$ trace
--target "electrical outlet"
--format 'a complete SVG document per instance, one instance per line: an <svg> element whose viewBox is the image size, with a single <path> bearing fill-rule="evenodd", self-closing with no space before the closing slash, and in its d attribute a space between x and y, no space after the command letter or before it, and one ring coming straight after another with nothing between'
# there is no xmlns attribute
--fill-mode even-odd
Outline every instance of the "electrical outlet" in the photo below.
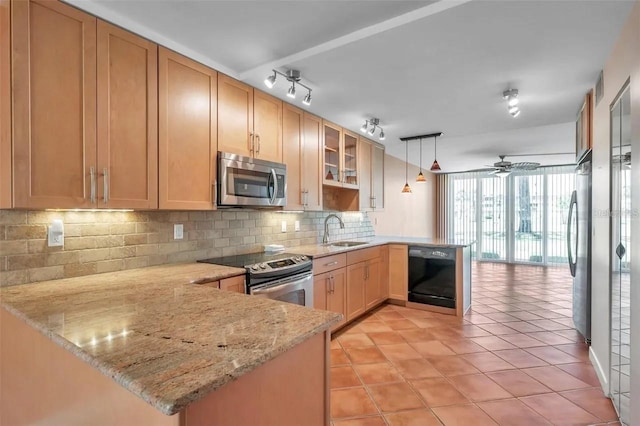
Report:
<svg viewBox="0 0 640 426"><path fill-rule="evenodd" d="M184 238L184 235L183 224L174 224L174 238L175 240L179 240Z"/></svg>
<svg viewBox="0 0 640 426"><path fill-rule="evenodd" d="M62 220L58 219L54 219L51 224L48 228L48 247L57 247L64 246L64 226Z"/></svg>
<svg viewBox="0 0 640 426"><path fill-rule="evenodd" d="M296 232L300 231L300 223L297 219L294 223L294 231Z"/></svg>
<svg viewBox="0 0 640 426"><path fill-rule="evenodd" d="M286 221L283 220L281 223L281 232L287 232L287 225Z"/></svg>

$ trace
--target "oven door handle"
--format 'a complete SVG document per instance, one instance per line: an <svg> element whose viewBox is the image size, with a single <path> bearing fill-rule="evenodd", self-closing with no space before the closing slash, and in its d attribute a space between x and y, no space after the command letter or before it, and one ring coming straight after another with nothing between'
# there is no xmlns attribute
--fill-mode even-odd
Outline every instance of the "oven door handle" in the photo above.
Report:
<svg viewBox="0 0 640 426"><path fill-rule="evenodd" d="M271 174L273 181L273 185L274 189L272 197L270 201L271 204L274 204L278 193L278 188L277 175L275 169L271 168Z"/></svg>
<svg viewBox="0 0 640 426"><path fill-rule="evenodd" d="M286 279L279 280L273 283L255 287L251 289L251 293L255 295L266 295L281 292L285 288L290 287L303 288L305 283L312 280L312 276L313 276L311 272L307 272L307 273Z"/></svg>

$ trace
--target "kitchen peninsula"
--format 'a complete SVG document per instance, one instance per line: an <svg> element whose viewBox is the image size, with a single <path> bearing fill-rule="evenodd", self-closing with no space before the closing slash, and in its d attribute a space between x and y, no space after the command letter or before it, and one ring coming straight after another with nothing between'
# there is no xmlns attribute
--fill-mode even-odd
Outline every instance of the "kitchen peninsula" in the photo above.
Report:
<svg viewBox="0 0 640 426"><path fill-rule="evenodd" d="M179 425L205 424L228 425L251 424L325 425L329 423L328 372L329 328L341 318L337 314L215 289L190 283L212 281L245 273L242 269L200 264L177 264L10 287L1 290L1 328L3 343L1 350L2 400L0 424L23 424L41 421L58 424L134 424Z"/></svg>

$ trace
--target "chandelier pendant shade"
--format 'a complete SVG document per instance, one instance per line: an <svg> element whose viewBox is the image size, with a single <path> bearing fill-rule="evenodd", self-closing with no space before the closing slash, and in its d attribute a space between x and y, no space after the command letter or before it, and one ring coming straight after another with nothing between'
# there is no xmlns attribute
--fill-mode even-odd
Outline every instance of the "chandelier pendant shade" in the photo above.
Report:
<svg viewBox="0 0 640 426"><path fill-rule="evenodd" d="M408 142L409 141L405 142L405 184L401 192L404 193L410 193L412 192L411 188L408 183Z"/></svg>
<svg viewBox="0 0 640 426"><path fill-rule="evenodd" d="M437 136L434 136L434 160L432 165L430 169L432 171L441 171L441 168L437 160Z"/></svg>
<svg viewBox="0 0 640 426"><path fill-rule="evenodd" d="M422 148L422 138L420 138L420 161L419 159L420 165L419 174L417 175L416 180L417 183L425 183L426 179L422 171L422 159L423 155Z"/></svg>

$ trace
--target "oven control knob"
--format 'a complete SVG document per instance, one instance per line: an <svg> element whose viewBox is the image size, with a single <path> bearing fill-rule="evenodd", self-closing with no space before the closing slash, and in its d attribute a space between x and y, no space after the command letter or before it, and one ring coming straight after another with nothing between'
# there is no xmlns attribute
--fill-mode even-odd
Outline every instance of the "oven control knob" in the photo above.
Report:
<svg viewBox="0 0 640 426"><path fill-rule="evenodd" d="M308 260L308 257L303 255L303 256L300 257L300 260L304 261Z"/></svg>
<svg viewBox="0 0 640 426"><path fill-rule="evenodd" d="M264 269L268 268L267 267L266 263L263 263L259 265L260 268L264 270Z"/></svg>
<svg viewBox="0 0 640 426"><path fill-rule="evenodd" d="M254 271L257 271L259 269L258 265L252 265L250 269Z"/></svg>

